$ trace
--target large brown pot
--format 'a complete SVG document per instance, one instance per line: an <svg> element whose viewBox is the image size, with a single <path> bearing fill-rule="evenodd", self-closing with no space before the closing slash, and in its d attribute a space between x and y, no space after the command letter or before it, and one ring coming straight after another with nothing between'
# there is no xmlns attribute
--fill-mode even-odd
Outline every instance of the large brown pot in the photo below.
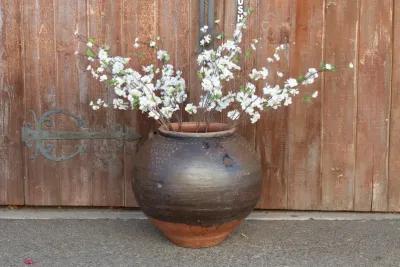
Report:
<svg viewBox="0 0 400 267"><path fill-rule="evenodd" d="M136 198L141 208L155 226L165 234L171 241L180 246L196 248L213 246L223 241L254 208L260 196L261 182L261 168L259 158L248 142L225 124L210 124L207 133L196 132L196 123L185 123L180 127L183 132L171 131L162 128L141 146L136 160L133 186ZM173 123L173 129L179 127Z"/></svg>

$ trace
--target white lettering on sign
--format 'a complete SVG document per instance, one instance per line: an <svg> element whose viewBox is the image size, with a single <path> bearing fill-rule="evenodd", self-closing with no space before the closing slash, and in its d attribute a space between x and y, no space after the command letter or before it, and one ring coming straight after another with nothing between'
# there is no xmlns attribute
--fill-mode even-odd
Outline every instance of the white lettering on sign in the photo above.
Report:
<svg viewBox="0 0 400 267"><path fill-rule="evenodd" d="M242 18L243 20L244 14L244 0L237 0L237 23L241 22Z"/></svg>

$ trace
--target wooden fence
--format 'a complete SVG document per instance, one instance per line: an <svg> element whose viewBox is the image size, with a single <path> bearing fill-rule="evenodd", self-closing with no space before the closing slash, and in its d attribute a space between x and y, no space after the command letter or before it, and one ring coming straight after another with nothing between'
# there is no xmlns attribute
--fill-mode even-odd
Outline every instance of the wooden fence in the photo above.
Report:
<svg viewBox="0 0 400 267"><path fill-rule="evenodd" d="M258 51L243 62L247 70L253 65L265 64L268 56L278 44L287 43L291 46L280 67L293 75L304 72L308 66L318 66L321 61L332 62L342 67L337 73L326 75L306 92L320 89L320 97L311 103L303 103L301 98L289 108L269 112L257 125L241 124L241 131L254 145L262 156L264 171L263 195L258 208L269 209L378 211L400 211L400 0L247 0L246 5L254 9L246 35L245 44L257 37L261 38ZM74 38L74 31L94 37L100 42L110 44L113 53L134 55L133 39L160 35L164 47L171 52L173 62L179 66L188 82L191 99L197 99L200 93L196 73L195 55L197 50L199 5L197 0L0 0L0 205L89 206L136 206L130 185L135 143L107 140L51 141L59 155L71 153L78 144L86 146L86 152L67 161L57 162L49 160L40 155L31 160L34 150L21 142L21 129L24 123L33 123L32 110L39 116L49 110L62 109L83 117L91 130L108 131L117 124L129 126L145 135L155 126L146 122L141 115L130 112L91 111L88 105L89 101L105 95L101 86L85 73L85 61L75 55L75 51L84 51L84 45ZM235 22L235 0L216 0L215 18L220 20L219 27L229 33ZM55 115L52 119L52 129L77 130L73 121L66 116ZM141 56L132 56L135 66L155 59L148 50ZM346 67L350 63L355 64L353 69Z"/></svg>

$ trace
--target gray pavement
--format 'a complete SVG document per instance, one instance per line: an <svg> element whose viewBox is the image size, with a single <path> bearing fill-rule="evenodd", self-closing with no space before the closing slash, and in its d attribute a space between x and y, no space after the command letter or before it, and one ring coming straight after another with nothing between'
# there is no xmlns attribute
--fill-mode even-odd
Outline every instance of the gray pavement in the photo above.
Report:
<svg viewBox="0 0 400 267"><path fill-rule="evenodd" d="M128 220L114 219L84 220L12 220L2 219L0 223L0 266L192 266L346 266L400 266L400 220L342 221L309 220L305 221L246 221L231 237L218 247L196 250L176 247L169 242L145 220L132 219ZM25 259L32 259L33 265L24 264Z"/></svg>

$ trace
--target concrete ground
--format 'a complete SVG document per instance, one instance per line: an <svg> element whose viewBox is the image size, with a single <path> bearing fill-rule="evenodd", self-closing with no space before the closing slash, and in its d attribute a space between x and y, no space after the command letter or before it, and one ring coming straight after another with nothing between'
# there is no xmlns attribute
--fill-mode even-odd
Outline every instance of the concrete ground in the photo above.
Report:
<svg viewBox="0 0 400 267"><path fill-rule="evenodd" d="M400 219L368 220L301 220L246 220L231 237L218 247L197 250L175 247L143 218L133 219L4 219L0 220L0 266L172 266L286 266L400 266Z"/></svg>

